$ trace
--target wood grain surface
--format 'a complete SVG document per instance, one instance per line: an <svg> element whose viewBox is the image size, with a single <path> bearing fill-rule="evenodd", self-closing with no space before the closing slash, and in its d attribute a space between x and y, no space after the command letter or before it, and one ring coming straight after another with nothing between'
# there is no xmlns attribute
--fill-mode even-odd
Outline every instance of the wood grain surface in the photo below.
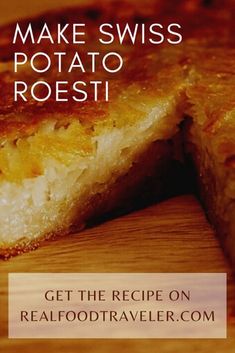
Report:
<svg viewBox="0 0 235 353"><path fill-rule="evenodd" d="M82 352L113 353L149 353L235 353L235 282L229 265L208 222L200 205L193 196L188 195L174 198L131 214L104 223L75 235L45 242L42 247L33 252L0 263L0 351L6 353L78 353ZM226 272L228 276L228 338L223 340L182 340L162 340L158 339L152 340L55 340L15 340L7 338L8 323L7 318L8 304L7 275L13 272ZM24 17L36 14L42 11L64 5L72 5L84 2L84 0L42 0L38 1L26 0L0 1L0 23L4 23Z"/></svg>
<svg viewBox="0 0 235 353"><path fill-rule="evenodd" d="M84 352L123 352L156 352L189 353L193 352L202 353L235 353L235 284L230 267L210 226L198 201L192 195L179 196L147 208L116 219L111 220L74 235L46 242L37 250L0 263L0 295L1 300L0 323L0 347L2 352L20 353L39 352L63 353ZM146 340L106 340L102 339L96 340L21 340L7 339L7 275L11 272L226 272L228 276L228 338L215 340L176 339L162 340L158 339Z"/></svg>

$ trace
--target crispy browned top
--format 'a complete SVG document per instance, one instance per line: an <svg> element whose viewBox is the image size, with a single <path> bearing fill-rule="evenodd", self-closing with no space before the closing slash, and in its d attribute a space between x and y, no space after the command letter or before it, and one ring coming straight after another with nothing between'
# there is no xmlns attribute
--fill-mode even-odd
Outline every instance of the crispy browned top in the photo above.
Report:
<svg viewBox="0 0 235 353"><path fill-rule="evenodd" d="M15 23L1 28L0 43L0 139L3 146L7 139L13 140L34 134L43 121L56 121L56 127L64 127L76 120L83 132L85 141L94 131L94 127L111 126L121 126L142 118L157 101L173 94L181 93L184 86L185 92L183 106L186 112L192 114L205 132L219 137L220 148L226 155L226 160L232 160L235 144L235 112L235 44L235 22L233 18L235 11L235 0L191 0L132 2L118 0L110 3L96 1L93 5L64 9L47 13L38 17L21 21L21 28L26 27L31 22L35 33L39 33L46 22L55 33L57 23L86 23L86 46L62 45L49 45L46 41L38 45L29 45L11 44L15 27ZM86 51L119 51L125 59L124 67L119 74L108 75L98 67L96 75L92 74L88 71L80 77L76 72L68 75L66 71L59 74L53 69L45 74L38 74L29 69L23 69L17 74L13 74L12 69L13 52L22 50L31 54L37 51L43 51L50 54L55 51L66 51L68 60L77 50L86 63ZM42 104L31 99L26 102L13 102L13 81L17 78L33 83L40 77L53 85L55 81L65 79L71 82L78 80L103 79L110 80L110 103L102 100L95 102L91 99L79 104L71 99L68 103L55 101L54 96ZM115 44L107 47L97 44L98 25L105 22L125 24L143 23L147 25L151 23L160 23L165 27L170 23L180 23L182 27L183 43L179 45L143 45L139 43L133 46L127 41L122 46ZM89 151L89 143L83 143L84 152Z"/></svg>
<svg viewBox="0 0 235 353"><path fill-rule="evenodd" d="M122 70L120 75L109 75L109 79L113 81L111 89L111 98L115 99L120 91L120 87L125 90L134 80L143 89L151 89L151 80L158 80L157 72L164 70L167 66L181 64L183 69L190 64L190 52L186 52L183 47L180 57L172 53L172 47L168 59L166 51L162 56L159 52L163 46L145 45L138 45L132 46L127 43L123 46L113 45L106 48L102 45L94 47L94 43L98 43L97 38L97 28L100 23L147 23L161 22L164 26L172 22L181 23L184 41L189 38L192 43L194 38L201 43L197 45L202 47L204 42L209 42L211 47L219 43L225 45L235 43L235 26L233 18L235 11L235 2L230 0L223 1L215 0L187 0L165 1L161 0L145 2L132 2L118 0L110 3L100 2L84 7L49 12L32 20L28 19L21 22L21 27L27 26L31 21L35 34L39 32L45 22L54 30L57 23L86 23L86 31L88 35L85 46L79 46L79 53L85 57L84 51L94 50L101 51L108 51L115 50L125 54L126 61L125 66ZM47 119L52 114L59 113L58 119L67 119L70 114L77 114L82 122L103 118L107 112L107 104L101 101L96 103L88 99L87 103L78 103L71 101L67 104L55 102L53 98L43 103L39 103L33 100L13 102L13 80L22 78L29 82L33 82L42 77L52 83L58 79L68 78L68 73L57 74L54 70L44 74L36 74L31 70L17 74L12 74L12 64L6 65L6 71L0 72L0 89L1 93L0 106L0 130L2 134L11 130L32 133L33 126L43 119ZM1 28L0 49L0 61L5 63L12 60L14 52L22 50L22 46L19 42L15 45L11 44L15 27L15 23ZM69 52L69 57L78 47L70 45L49 45L46 41L38 45L25 45L22 51L32 53L36 51L43 51L49 53L56 50ZM96 75L83 74L82 80L105 78L105 74L98 69ZM208 54L199 54L198 58L199 62L207 60L208 55L213 55L213 50ZM164 79L169 81L164 87L171 86L172 76L166 75ZM145 57L145 51L154 53L153 58ZM74 81L78 73L69 75L69 80ZM214 66L220 66L217 60ZM160 89L163 81L157 85Z"/></svg>

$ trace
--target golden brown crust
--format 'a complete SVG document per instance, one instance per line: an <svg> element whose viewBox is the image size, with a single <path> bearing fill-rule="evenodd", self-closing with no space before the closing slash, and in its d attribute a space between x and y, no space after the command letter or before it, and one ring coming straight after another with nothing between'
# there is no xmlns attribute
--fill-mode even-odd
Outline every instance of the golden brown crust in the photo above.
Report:
<svg viewBox="0 0 235 353"><path fill-rule="evenodd" d="M202 53L206 58L201 62L195 59L196 83L187 88L186 92L188 100L188 107L186 111L189 115L193 117L194 124L198 126L198 130L201 132L203 145L208 146L208 150L213 154L217 162L221 163L222 167L235 172L233 160L235 152L235 63L235 49L208 48L206 52Z"/></svg>
<svg viewBox="0 0 235 353"><path fill-rule="evenodd" d="M200 139L196 143L201 144L219 166L222 175L229 175L229 180L234 182L235 158L235 58L234 43L235 23L233 16L235 9L235 1L231 0L223 1L180 0L173 3L161 0L149 2L149 7L145 2L133 4L127 1L95 4L73 9L55 11L36 18L32 21L35 32L40 31L45 21L54 28L57 22L65 23L86 22L88 30L87 45L80 48L81 56L85 58L85 51L92 50L96 36L98 24L103 22L126 23L144 23L161 22L164 26L171 22L179 22L182 26L184 44L177 46L131 46L129 42L122 46L108 47L122 53L125 58L126 67L113 80L98 67L98 77L111 79L110 88L112 98L109 103L104 101L94 102L90 99L84 103L69 102L68 104L55 102L53 97L43 104L30 99L26 102L13 102L13 81L15 77L7 66L12 59L13 52L22 49L21 45L11 45L14 25L5 26L1 29L0 52L0 63L3 63L3 69L0 73L0 91L3 92L0 102L0 140L4 146L5 141L13 141L22 154L25 161L25 152L29 159L30 168L23 173L20 180L40 175L41 167L36 164L31 168L33 164L31 158L35 153L35 149L30 153L27 137L35 135L40 143L36 142L37 147L53 146L54 141L36 134L44 122L52 121L57 131L62 127L75 126L79 134L81 143L77 145L67 143L66 137L61 143L62 149L66 146L80 155L92 153L93 149L91 139L102 130L116 126L121 127L141 120L151 109L159 101L172 95L178 97L178 109L182 114L188 114L193 117L193 123L200 132ZM97 195L84 209L84 215L78 219L78 227L98 210L102 206L102 212L111 209L119 203L117 196L125 195L125 183L122 179L113 192L108 190L97 201ZM1 254L6 257L37 247L39 241L30 242L23 240L10 248L1 250ZM16 182L11 176L12 170L8 167L4 153L0 154L0 169L7 179ZM23 50L31 54L37 51L50 52L50 47L43 43L38 46L26 45ZM41 76L53 85L55 80L67 78L66 72L59 75L53 71ZM18 74L18 79L27 77L28 82L34 82L37 78L36 74L27 69ZM76 49L75 46L62 47L58 45L57 49L68 52L68 62ZM91 76L89 69L84 78L88 80ZM25 20L20 23L25 27L30 20ZM71 82L75 79L76 73L70 75ZM99 46L95 50L103 51L105 47ZM137 186L141 183L136 172ZM107 206L107 195L112 203ZM56 235L62 231L57 229ZM54 234L49 234L45 237L50 237ZM130 181L133 185L133 176ZM63 229L63 234L68 231ZM208 202L209 208L213 208Z"/></svg>
<svg viewBox="0 0 235 353"><path fill-rule="evenodd" d="M97 42L98 24L106 22L123 23L148 23L160 22L165 26L173 21L181 24L184 41L189 37L191 42L196 41L200 47L205 42L211 45L225 44L234 45L234 37L235 27L233 17L235 9L235 4L233 0L219 1L179 0L172 3L165 0L149 1L149 4L133 3L126 1L101 2L90 5L50 12L32 19L20 21L22 27L26 26L31 20L35 33L39 32L45 22L55 31L56 22L64 23L85 22L87 26L86 47L79 47L79 51L83 57L88 50L94 46L93 41ZM13 102L13 81L16 76L9 71L5 71L0 74L0 91L3 92L0 103L0 133L3 139L7 137L16 138L20 136L33 134L44 119L56 118L62 125L67 123L68 116L72 116L85 124L92 124L103 119L107 114L107 104L102 101L98 104L89 100L85 103L78 103L71 101L67 104L56 102L54 97L43 103L38 103L31 99L27 102ZM116 99L121 89L125 89L130 85L130 81L135 81L142 90L143 85L151 93L151 80L158 80L158 85L159 90L166 88L162 81L155 77L156 72L168 68L170 63L178 65L177 58L174 62L173 57L168 63L159 52L160 60L150 60L147 55L150 51L154 52L161 50L162 46L144 45L138 45L132 46L125 42L125 46L115 45L114 49L126 53L127 67L132 66L130 70L122 70L120 75L116 75L111 88L112 100ZM13 52L22 50L22 44L11 44L15 27L15 23L1 28L0 55L0 62L13 61ZM26 53L32 54L36 51L43 51L49 54L51 50L46 41L37 46L28 44L23 48ZM53 45L53 50L69 51L67 61L77 47L72 45L67 46L59 45ZM38 76L31 72L23 71L22 75L17 73L18 78L27 76L27 80L33 82ZM59 77L53 71L42 76L51 83ZM166 70L165 79L169 85L173 77L171 70ZM187 61L188 55L182 55L180 63L182 68ZM104 51L104 46L98 45L95 50ZM65 74L58 75L61 80L69 75ZM97 75L104 78L104 73ZM75 78L70 75L71 81ZM88 71L86 78L90 76ZM199 59L201 63L201 53Z"/></svg>

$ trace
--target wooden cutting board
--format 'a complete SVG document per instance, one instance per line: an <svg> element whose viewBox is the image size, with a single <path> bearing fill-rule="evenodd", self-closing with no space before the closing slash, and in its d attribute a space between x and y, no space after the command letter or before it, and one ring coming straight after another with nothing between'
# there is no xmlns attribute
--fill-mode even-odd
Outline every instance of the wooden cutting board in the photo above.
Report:
<svg viewBox="0 0 235 353"><path fill-rule="evenodd" d="M198 201L191 195L176 197L147 208L104 223L74 235L46 242L37 250L0 263L0 292L1 298L0 325L0 347L4 353L38 353L43 351L53 353L94 352L106 353L111 352L145 352L200 353L204 352L229 353L235 353L235 285L231 269L205 216ZM228 272L228 338L221 340L158 340L119 340L19 340L7 339L7 275L11 272Z"/></svg>

